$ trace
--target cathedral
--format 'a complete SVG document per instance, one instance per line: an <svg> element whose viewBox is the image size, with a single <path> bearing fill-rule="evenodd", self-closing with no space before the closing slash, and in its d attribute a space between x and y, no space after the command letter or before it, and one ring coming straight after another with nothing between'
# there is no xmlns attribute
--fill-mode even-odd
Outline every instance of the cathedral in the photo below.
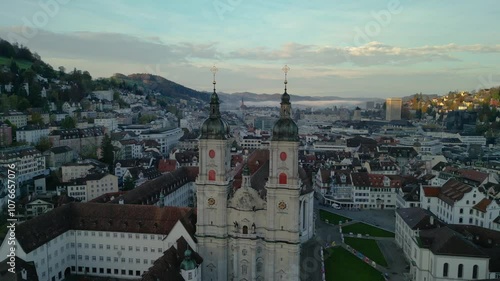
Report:
<svg viewBox="0 0 500 281"><path fill-rule="evenodd" d="M313 212L314 199L312 187L305 183L306 175L299 165L298 152L299 142L298 127L291 117L291 109L290 96L287 92L286 67L285 68L285 90L281 98L280 118L273 127L270 150L257 150L245 156L243 163L231 169L232 154L231 147L233 140L229 126L221 117L219 106L219 99L215 89L215 71L214 75L214 91L211 95L209 116L203 124L199 141L199 173L196 180L197 204L197 224L196 237L198 241L199 253L203 259L201 275L203 281L299 280L301 244L309 240L314 235Z"/></svg>

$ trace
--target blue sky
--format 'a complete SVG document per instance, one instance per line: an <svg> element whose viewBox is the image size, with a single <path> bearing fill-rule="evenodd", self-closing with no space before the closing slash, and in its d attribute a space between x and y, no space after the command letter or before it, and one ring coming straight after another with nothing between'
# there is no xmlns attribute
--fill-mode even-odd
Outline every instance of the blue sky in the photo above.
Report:
<svg viewBox="0 0 500 281"><path fill-rule="evenodd" d="M70 70L74 67L90 71L94 77L107 77L115 73L154 73L197 90L210 90L211 74L208 69L215 63L218 67L218 90L225 92L239 92L274 93L283 91L281 66L290 65L289 92L304 95L328 95L346 97L377 97L404 96L420 92L428 94L443 94L451 90L469 90L500 85L500 2L496 0L469 1L393 0L324 1L320 0L283 1L247 0L128 1L124 0L87 1L67 0L2 0L0 4L0 37L26 44L56 68L61 65Z"/></svg>

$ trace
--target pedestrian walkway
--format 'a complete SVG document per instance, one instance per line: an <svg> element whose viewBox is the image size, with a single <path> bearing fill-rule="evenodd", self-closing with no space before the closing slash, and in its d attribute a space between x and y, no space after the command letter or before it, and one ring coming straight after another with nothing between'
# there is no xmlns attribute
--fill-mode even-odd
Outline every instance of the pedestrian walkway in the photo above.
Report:
<svg viewBox="0 0 500 281"><path fill-rule="evenodd" d="M376 265L374 268L383 274L387 272L387 268L384 267L377 264ZM348 250L347 244L343 243L341 243L340 246L342 247L353 254L354 255L349 249ZM357 257L364 262L364 260L362 260L360 256L355 255ZM368 265L372 266L371 264Z"/></svg>

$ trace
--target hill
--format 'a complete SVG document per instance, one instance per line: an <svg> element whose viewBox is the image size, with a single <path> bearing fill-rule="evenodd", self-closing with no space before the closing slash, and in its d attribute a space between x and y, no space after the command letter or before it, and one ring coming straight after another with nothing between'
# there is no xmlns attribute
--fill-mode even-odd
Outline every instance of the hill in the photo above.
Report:
<svg viewBox="0 0 500 281"><path fill-rule="evenodd" d="M164 97L171 99L183 99L190 100L191 98L198 99L204 101L208 101L210 95L206 92L202 92L194 90L159 76L150 74L135 74L125 75L118 73L109 78L120 82L124 82L130 85L137 85L138 88L146 91L147 92L156 92L160 93Z"/></svg>

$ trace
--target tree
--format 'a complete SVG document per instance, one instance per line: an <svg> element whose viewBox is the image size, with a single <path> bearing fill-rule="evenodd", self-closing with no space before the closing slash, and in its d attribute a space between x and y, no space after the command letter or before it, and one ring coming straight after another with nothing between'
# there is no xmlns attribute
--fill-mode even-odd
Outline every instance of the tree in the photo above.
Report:
<svg viewBox="0 0 500 281"><path fill-rule="evenodd" d="M72 129L76 127L76 122L72 117L68 116L61 121L61 128L64 129Z"/></svg>
<svg viewBox="0 0 500 281"><path fill-rule="evenodd" d="M131 190L135 188L135 182L133 178L131 177L125 177L123 184L123 191L126 191Z"/></svg>
<svg viewBox="0 0 500 281"><path fill-rule="evenodd" d="M109 169L111 170L114 163L114 148L112 144L111 138L106 134L105 133L103 140L102 139L101 150L102 156L101 161L109 165Z"/></svg>
<svg viewBox="0 0 500 281"><path fill-rule="evenodd" d="M42 115L40 113L36 112L31 115L31 119L30 123L34 125L42 126L44 125L44 121Z"/></svg>
<svg viewBox="0 0 500 281"><path fill-rule="evenodd" d="M52 147L52 143L50 141L47 137L41 137L37 145L35 146L39 151L44 152Z"/></svg>

